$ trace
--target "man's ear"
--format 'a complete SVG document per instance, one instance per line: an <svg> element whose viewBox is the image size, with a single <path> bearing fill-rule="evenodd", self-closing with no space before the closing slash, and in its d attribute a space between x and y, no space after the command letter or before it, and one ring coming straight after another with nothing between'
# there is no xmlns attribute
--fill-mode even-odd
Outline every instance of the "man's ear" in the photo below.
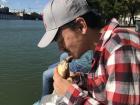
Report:
<svg viewBox="0 0 140 105"><path fill-rule="evenodd" d="M80 17L77 17L75 20L78 25L78 27L82 33L82 34L86 34L87 32L87 27L88 29L87 24L84 18Z"/></svg>

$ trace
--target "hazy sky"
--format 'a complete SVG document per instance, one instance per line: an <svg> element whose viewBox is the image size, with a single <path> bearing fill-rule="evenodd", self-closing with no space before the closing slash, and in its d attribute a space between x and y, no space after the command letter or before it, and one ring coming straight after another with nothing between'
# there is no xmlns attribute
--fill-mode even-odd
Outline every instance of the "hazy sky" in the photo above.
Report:
<svg viewBox="0 0 140 105"><path fill-rule="evenodd" d="M49 0L0 0L0 5L8 6L10 9L11 10L13 11L18 10L20 11L25 9L25 11L30 12L37 12L41 13L43 8L46 4L48 1Z"/></svg>

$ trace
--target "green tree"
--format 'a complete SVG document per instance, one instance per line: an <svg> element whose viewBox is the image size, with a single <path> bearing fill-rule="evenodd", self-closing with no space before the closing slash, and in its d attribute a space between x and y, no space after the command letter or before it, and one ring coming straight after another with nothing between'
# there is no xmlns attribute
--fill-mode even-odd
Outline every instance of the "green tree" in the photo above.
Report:
<svg viewBox="0 0 140 105"><path fill-rule="evenodd" d="M130 15L130 20L129 24L130 24L132 19L134 24L135 23L135 19L134 17L139 11L140 13L140 0L88 0L88 1L92 8L93 8L97 11L101 13L104 17L106 21L107 21L114 17L118 19L124 17L124 20L126 16Z"/></svg>
<svg viewBox="0 0 140 105"><path fill-rule="evenodd" d="M123 12L122 10L124 10L122 5L121 0L88 0L88 1L92 8L97 9L97 11L101 13L104 17L106 21L107 21L114 17L118 19Z"/></svg>
<svg viewBox="0 0 140 105"><path fill-rule="evenodd" d="M124 5L127 9L129 14L130 14L130 19L129 24L130 26L132 19L134 24L135 24L135 16L139 11L140 13L140 0L124 0L122 1Z"/></svg>

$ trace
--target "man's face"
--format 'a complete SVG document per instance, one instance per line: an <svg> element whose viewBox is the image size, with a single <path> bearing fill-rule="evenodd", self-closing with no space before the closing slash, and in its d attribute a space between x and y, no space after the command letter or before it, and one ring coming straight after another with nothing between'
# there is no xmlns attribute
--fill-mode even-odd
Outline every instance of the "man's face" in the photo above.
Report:
<svg viewBox="0 0 140 105"><path fill-rule="evenodd" d="M69 53L69 55L72 55L74 59L75 58L79 58L83 53L89 49L88 45L89 46L86 39L86 36L82 34L80 30L78 29L65 28L63 29L59 32L59 36L57 41L60 49Z"/></svg>

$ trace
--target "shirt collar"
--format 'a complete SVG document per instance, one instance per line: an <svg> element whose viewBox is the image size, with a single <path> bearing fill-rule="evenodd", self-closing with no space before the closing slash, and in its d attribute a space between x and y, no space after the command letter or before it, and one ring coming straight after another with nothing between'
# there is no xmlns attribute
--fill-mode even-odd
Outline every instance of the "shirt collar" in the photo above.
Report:
<svg viewBox="0 0 140 105"><path fill-rule="evenodd" d="M98 51L102 51L105 44L111 36L113 32L113 31L119 24L117 20L113 20L115 19L113 18L110 23L103 28L100 33L100 35L101 35L98 43L95 49L95 52L97 50Z"/></svg>

